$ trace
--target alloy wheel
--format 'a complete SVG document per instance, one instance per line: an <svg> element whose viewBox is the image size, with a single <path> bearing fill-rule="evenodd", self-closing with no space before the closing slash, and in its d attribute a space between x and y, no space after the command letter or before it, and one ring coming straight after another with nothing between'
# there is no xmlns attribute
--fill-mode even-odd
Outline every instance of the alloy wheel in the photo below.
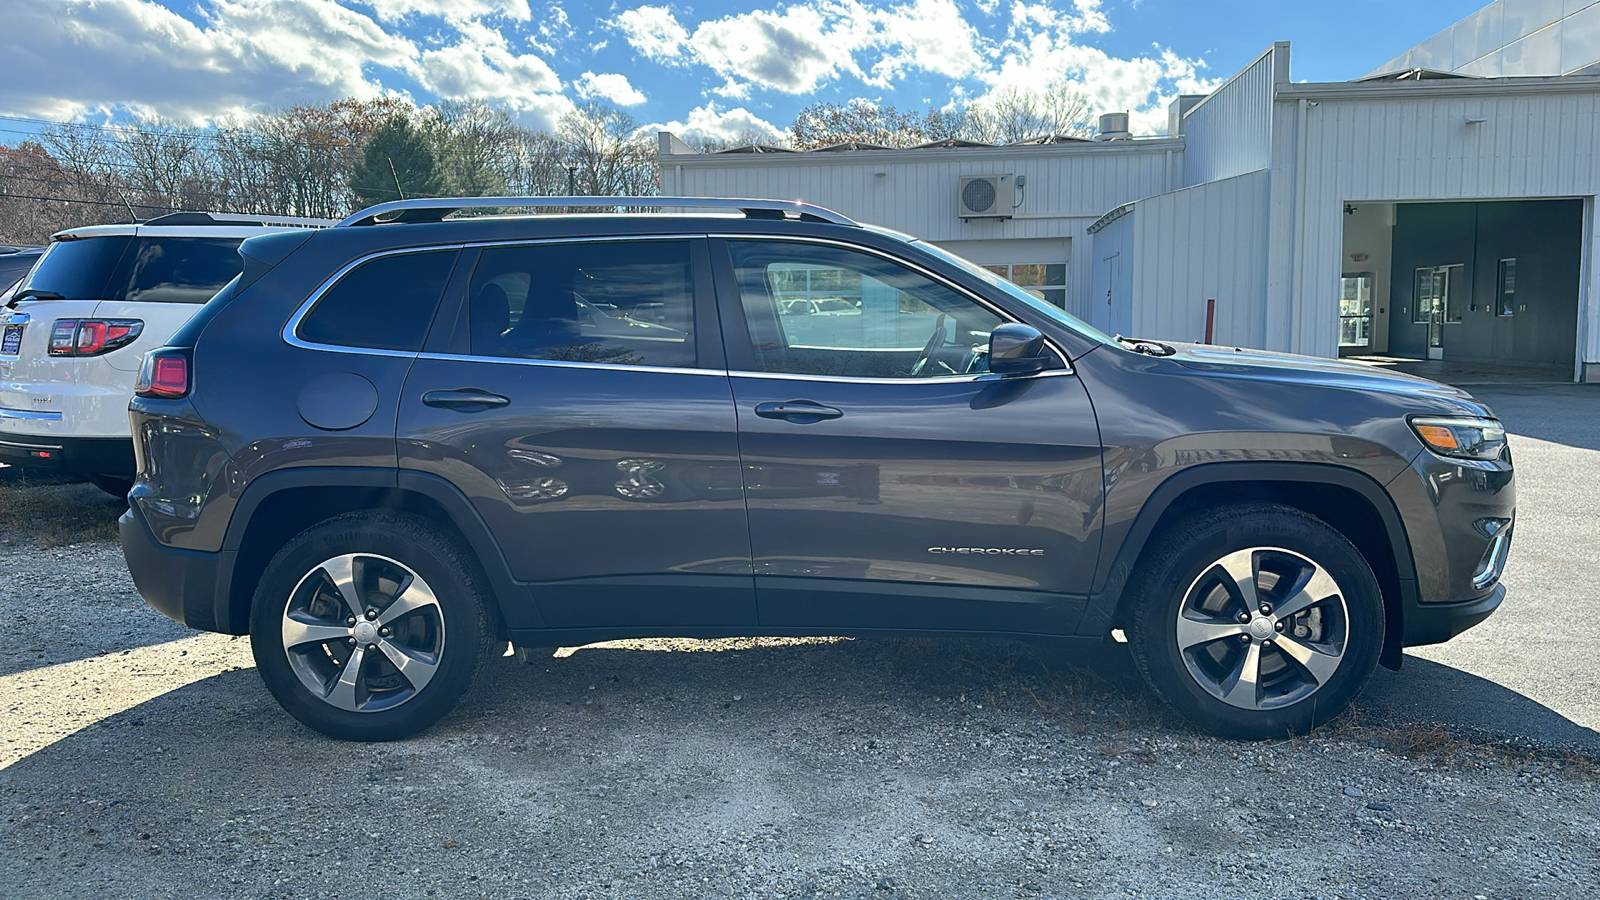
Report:
<svg viewBox="0 0 1600 900"><path fill-rule="evenodd" d="M444 649L445 629L439 601L425 580L405 564L380 555L355 553L337 556L320 563L303 576L288 598L281 621L282 647L295 674L307 690L334 708L354 712L372 712L391 709L416 697L437 673Z"/></svg>
<svg viewBox="0 0 1600 900"><path fill-rule="evenodd" d="M1228 705L1251 710L1280 708L1303 700L1326 684L1342 663L1349 640L1349 613L1343 589L1325 568L1300 553L1273 547L1255 547L1230 553L1207 566L1188 588L1178 612L1175 643L1190 675L1202 689Z"/></svg>

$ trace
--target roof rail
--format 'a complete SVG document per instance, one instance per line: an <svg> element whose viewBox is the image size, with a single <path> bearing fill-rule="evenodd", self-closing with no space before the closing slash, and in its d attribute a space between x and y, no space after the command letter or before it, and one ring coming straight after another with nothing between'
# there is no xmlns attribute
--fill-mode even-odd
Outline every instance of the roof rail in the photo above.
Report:
<svg viewBox="0 0 1600 900"><path fill-rule="evenodd" d="M724 210L741 212L749 218L794 218L801 221L857 226L857 222L830 210L798 201L777 200L689 197L628 196L579 196L575 197L486 197L418 199L388 202L363 209L338 223L340 227L394 223L438 222L455 212L465 209L522 208L564 208L597 209L619 207L635 207Z"/></svg>
<svg viewBox="0 0 1600 900"><path fill-rule="evenodd" d="M338 223L334 219L192 211L183 211L162 215L137 223L146 226L190 226L201 225L236 226L264 226L277 225L316 228L333 226Z"/></svg>

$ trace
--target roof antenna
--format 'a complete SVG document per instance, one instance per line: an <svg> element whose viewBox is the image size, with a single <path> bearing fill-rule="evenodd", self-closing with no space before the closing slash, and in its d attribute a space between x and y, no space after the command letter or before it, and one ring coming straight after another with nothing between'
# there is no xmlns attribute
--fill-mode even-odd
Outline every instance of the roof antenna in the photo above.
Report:
<svg viewBox="0 0 1600 900"><path fill-rule="evenodd" d="M399 198L402 201L406 199L403 190L400 185L396 171L391 158L386 157L391 169L391 174L394 180Z"/></svg>
<svg viewBox="0 0 1600 900"><path fill-rule="evenodd" d="M137 224L139 221L131 205L127 199L125 191L118 189L118 195L126 207L130 217L130 221Z"/></svg>

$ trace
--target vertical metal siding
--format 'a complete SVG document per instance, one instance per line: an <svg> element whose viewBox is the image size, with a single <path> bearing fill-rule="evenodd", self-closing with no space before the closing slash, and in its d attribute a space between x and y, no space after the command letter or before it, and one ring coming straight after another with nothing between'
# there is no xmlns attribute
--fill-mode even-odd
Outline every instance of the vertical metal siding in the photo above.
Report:
<svg viewBox="0 0 1600 900"><path fill-rule="evenodd" d="M1136 335L1181 341L1198 341L1203 339L1207 298L1218 300L1213 339L1219 344L1260 347L1265 339L1263 324L1267 301L1266 284L1270 174L1260 171L1173 192L1139 202L1136 208L1133 271L1134 322Z"/></svg>
<svg viewBox="0 0 1600 900"><path fill-rule="evenodd" d="M1183 185L1191 186L1230 177L1265 168L1269 165L1271 152L1273 97L1278 74L1287 72L1287 44L1276 44L1192 109L1183 120L1186 144Z"/></svg>

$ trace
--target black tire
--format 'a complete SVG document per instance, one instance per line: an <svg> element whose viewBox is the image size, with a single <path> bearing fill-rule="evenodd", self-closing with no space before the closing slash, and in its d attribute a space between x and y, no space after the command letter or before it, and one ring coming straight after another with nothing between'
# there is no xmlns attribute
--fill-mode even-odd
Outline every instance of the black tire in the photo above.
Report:
<svg viewBox="0 0 1600 900"><path fill-rule="evenodd" d="M1155 693L1185 718L1205 730L1229 738L1256 739L1306 733L1344 710L1370 677L1383 644L1385 622L1380 588L1367 561L1343 535L1317 518L1291 508L1266 504L1239 504L1192 514L1152 537L1152 554L1141 561L1124 608L1130 647L1137 666ZM1258 602L1245 613L1243 571L1250 571ZM1321 593L1300 612L1277 617ZM1245 677L1254 653L1254 678Z"/></svg>
<svg viewBox="0 0 1600 900"><path fill-rule="evenodd" d="M92 475L88 477L88 481L106 493L125 501L133 486L133 479L116 476L100 475Z"/></svg>
<svg viewBox="0 0 1600 900"><path fill-rule="evenodd" d="M384 741L406 738L428 728L452 710L470 690L482 660L499 646L484 581L467 549L421 517L400 513L369 511L343 515L307 529L290 540L267 565L253 599L250 642L257 667L269 691L292 716L321 733L341 740ZM359 604L376 614L355 613L329 573L347 566ZM373 642L352 648L355 633ZM407 665L404 672L393 662L396 658ZM290 631L298 643L290 650Z"/></svg>

